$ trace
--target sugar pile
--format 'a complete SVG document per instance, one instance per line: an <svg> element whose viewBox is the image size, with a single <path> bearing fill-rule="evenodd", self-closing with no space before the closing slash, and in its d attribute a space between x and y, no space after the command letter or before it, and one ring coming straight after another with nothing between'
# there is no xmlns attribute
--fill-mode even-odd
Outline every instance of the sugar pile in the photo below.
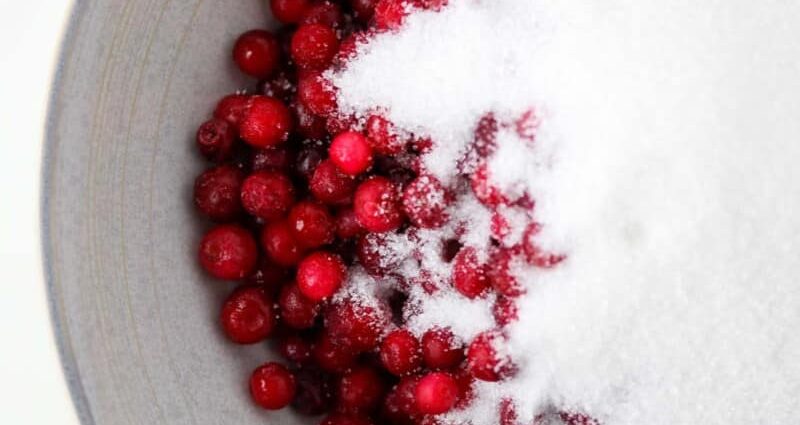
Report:
<svg viewBox="0 0 800 425"><path fill-rule="evenodd" d="M500 137L500 147L491 164L496 184L516 191L521 181L536 200L536 213L547 246L568 253L567 261L551 271L528 270L524 275L528 292L520 301L520 320L511 327L505 348L520 367L520 374L504 384L481 384L476 405L456 416L478 425L495 425L497 401L512 395L524 420L549 406L584 411L607 425L796 423L800 404L800 166L800 3L787 1L589 0L451 0L449 7L439 13L423 12L412 15L398 33L380 35L360 49L360 56L334 78L343 108L361 113L382 106L394 123L412 132L429 135L438 143L425 160L427 168L445 182L451 178L480 117L489 111L511 117L534 106L542 117L534 149L517 149ZM423 311L416 320L427 323L460 321L464 316L444 299ZM467 327L491 327L489 315L476 313Z"/></svg>

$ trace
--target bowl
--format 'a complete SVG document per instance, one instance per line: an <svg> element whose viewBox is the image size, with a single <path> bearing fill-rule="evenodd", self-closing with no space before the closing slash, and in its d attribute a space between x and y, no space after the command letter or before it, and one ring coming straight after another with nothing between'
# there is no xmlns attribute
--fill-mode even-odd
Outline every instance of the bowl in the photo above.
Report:
<svg viewBox="0 0 800 425"><path fill-rule="evenodd" d="M230 59L230 47L237 34L248 29L273 27L264 0L144 0L107 0L76 2L50 105L43 193L44 247L53 317L65 372L83 425L184 424L292 424L309 423L286 412L265 412L251 406L246 384L250 371L271 357L266 344L244 347L227 343L216 326L221 300L232 290L232 285L208 279L196 267L196 245L206 225L192 214L191 191L193 180L204 166L193 148L194 130L209 116L217 98L251 84L239 75Z"/></svg>

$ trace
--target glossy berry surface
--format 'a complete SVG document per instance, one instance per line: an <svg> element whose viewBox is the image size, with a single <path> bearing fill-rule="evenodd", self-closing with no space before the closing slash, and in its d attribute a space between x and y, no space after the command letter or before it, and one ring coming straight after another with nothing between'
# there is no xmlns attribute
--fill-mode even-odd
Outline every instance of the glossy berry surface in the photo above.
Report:
<svg viewBox="0 0 800 425"><path fill-rule="evenodd" d="M452 409L455 406L458 399L459 389L456 381L450 374L442 372L431 372L420 379L415 390L415 394L416 408L420 413L433 415L445 413Z"/></svg>
<svg viewBox="0 0 800 425"><path fill-rule="evenodd" d="M298 23L311 5L311 0L270 0L270 9L274 17L281 22L287 24L291 24Z"/></svg>
<svg viewBox="0 0 800 425"><path fill-rule="evenodd" d="M277 99L267 96L253 96L245 110L239 125L239 130L241 138L250 145L257 148L264 148L281 144L287 140L293 127L293 119L291 113L284 103Z"/></svg>
<svg viewBox="0 0 800 425"><path fill-rule="evenodd" d="M298 266L297 275L297 284L302 294L311 301L320 301L335 294L344 282L346 275L346 269L344 264L339 256L325 251L319 251L311 254L302 260Z"/></svg>
<svg viewBox="0 0 800 425"><path fill-rule="evenodd" d="M318 303L308 299L301 292L296 284L288 284L283 287L278 298L278 302L281 314L281 322L294 329L307 329L313 327L320 310Z"/></svg>
<svg viewBox="0 0 800 425"><path fill-rule="evenodd" d="M253 399L257 405L265 409L272 410L280 409L289 405L295 395L296 387L294 376L283 366L277 363L271 362L265 364L254 371L251 376L250 381L250 392Z"/></svg>
<svg viewBox="0 0 800 425"><path fill-rule="evenodd" d="M277 69L280 64L281 55L279 43L275 36L270 32L263 30L251 30L241 35L237 40L233 49L233 57L236 64L243 73L256 78L266 78L272 75Z"/></svg>
<svg viewBox="0 0 800 425"><path fill-rule="evenodd" d="M347 176L339 170L331 160L326 160L319 163L313 172L309 185L311 193L319 200L325 203L334 205L345 204L351 201L356 187L356 182L351 176Z"/></svg>
<svg viewBox="0 0 800 425"><path fill-rule="evenodd" d="M245 278L254 270L257 260L257 248L255 240L248 230L236 225L220 225L207 232L201 242L199 252L199 260L201 265L210 275L219 279L230 280L236 280Z"/></svg>
<svg viewBox="0 0 800 425"><path fill-rule="evenodd" d="M264 227L261 234L261 242L269 258L278 265L288 267L297 265L304 256L305 250L295 238L290 225L286 220L273 222Z"/></svg>
<svg viewBox="0 0 800 425"><path fill-rule="evenodd" d="M243 181L241 192L241 201L244 208L251 215L267 220L275 220L286 214L294 202L295 197L293 184L287 176L279 172L271 171L263 171L252 174Z"/></svg>
<svg viewBox="0 0 800 425"><path fill-rule="evenodd" d="M276 322L276 315L272 305L272 301L264 289L260 287L247 286L238 289L231 294L223 305L220 316L220 320L223 329L230 340L239 344L253 344L267 338L275 328Z"/></svg>
<svg viewBox="0 0 800 425"><path fill-rule="evenodd" d="M404 218L401 209L397 187L389 179L375 175L360 184L355 193L353 207L360 224L366 229L372 232L387 232L397 229L403 222Z"/></svg>
<svg viewBox="0 0 800 425"><path fill-rule="evenodd" d="M353 176L358 175L366 171L371 167L373 159L372 154L372 150L368 142L367 138L360 133L351 131L342 133L336 136L331 143L329 150L329 155L332 162L344 173Z"/></svg>
<svg viewBox="0 0 800 425"><path fill-rule="evenodd" d="M297 66L303 69L312 70L321 70L327 67L332 61L338 50L338 39L335 31L330 26L313 23L302 25L297 29L292 38L290 48L291 56Z"/></svg>
<svg viewBox="0 0 800 425"><path fill-rule="evenodd" d="M379 352L381 361L385 369L394 375L401 376L414 372L421 365L420 345L416 337L411 332L401 329L392 332L385 336L380 346Z"/></svg>
<svg viewBox="0 0 800 425"><path fill-rule="evenodd" d="M460 364L464 357L464 346L458 342L452 332L448 329L433 329L424 333L421 339L421 353L425 366L431 369L449 369L455 367Z"/></svg>
<svg viewBox="0 0 800 425"><path fill-rule="evenodd" d="M233 166L223 165L205 171L195 180L194 189L194 204L199 212L212 220L221 222L230 221L237 217L242 210L240 199L240 191L244 176L240 170Z"/></svg>
<svg viewBox="0 0 800 425"><path fill-rule="evenodd" d="M325 206L315 202L306 201L295 204L289 214L288 221L296 241L307 248L316 248L330 243L334 240L335 224L333 217Z"/></svg>

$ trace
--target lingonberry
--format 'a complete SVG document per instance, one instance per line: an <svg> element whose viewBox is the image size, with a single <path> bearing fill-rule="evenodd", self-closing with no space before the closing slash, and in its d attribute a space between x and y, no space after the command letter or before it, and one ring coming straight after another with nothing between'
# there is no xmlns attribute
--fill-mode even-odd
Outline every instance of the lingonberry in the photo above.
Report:
<svg viewBox="0 0 800 425"><path fill-rule="evenodd" d="M269 258L274 262L282 266L289 267L298 264L303 257L305 252L303 248L295 238L288 222L284 220L271 223L264 227L261 234L261 242Z"/></svg>
<svg viewBox="0 0 800 425"><path fill-rule="evenodd" d="M473 193L481 203L491 208L494 208L500 205L508 202L508 200L503 194L499 188L490 181L490 175L488 167L486 164L482 164L478 168L472 175L470 180Z"/></svg>
<svg viewBox="0 0 800 425"><path fill-rule="evenodd" d="M397 188L391 181L384 177L373 176L359 185L355 192L353 208L359 221L363 227L369 231L378 233L391 231L401 227L403 219Z"/></svg>
<svg viewBox="0 0 800 425"><path fill-rule="evenodd" d="M250 380L250 389L251 395L256 404L264 409L273 410L281 409L289 405L295 395L296 389L295 377L283 366L277 363L271 362L263 365L255 370L252 374Z"/></svg>
<svg viewBox="0 0 800 425"><path fill-rule="evenodd" d="M471 299L481 296L485 293L489 286L488 280L486 276L486 266L479 261L477 250L472 247L463 247L453 260L453 264L452 279L454 287L462 294Z"/></svg>
<svg viewBox="0 0 800 425"><path fill-rule="evenodd" d="M280 290L283 284L288 279L288 273L287 269L273 262L265 257L262 257L258 262L256 269L247 279L248 284L254 285L262 287L271 295L277 295L278 290Z"/></svg>
<svg viewBox="0 0 800 425"><path fill-rule="evenodd" d="M276 320L272 305L272 301L263 287L245 286L234 291L224 303L221 310L220 319L223 329L230 340L239 344L252 344L263 340L269 336L275 328Z"/></svg>
<svg viewBox="0 0 800 425"><path fill-rule="evenodd" d="M278 303L280 310L282 323L294 329L307 329L313 327L320 310L318 303L310 300L303 295L296 284L290 284L283 287L278 299Z"/></svg>
<svg viewBox="0 0 800 425"><path fill-rule="evenodd" d="M359 223L352 208L341 208L337 213L335 218L336 226L336 235L341 239L352 239L362 234L364 230Z"/></svg>
<svg viewBox="0 0 800 425"><path fill-rule="evenodd" d="M389 121L380 115L371 115L367 120L365 129L368 137L369 143L376 153L383 155L396 155L403 151L406 142L397 133L393 124Z"/></svg>
<svg viewBox="0 0 800 425"><path fill-rule="evenodd" d="M340 170L346 174L354 176L358 175L368 170L372 164L372 151L367 141L367 138L360 133L350 131L339 134L333 139L329 149L329 155L330 159Z"/></svg>
<svg viewBox="0 0 800 425"><path fill-rule="evenodd" d="M341 410L353 412L368 411L376 407L381 400L385 389L384 383L378 371L372 367L368 366L360 366L344 374L340 379L338 389L338 404Z"/></svg>
<svg viewBox="0 0 800 425"><path fill-rule="evenodd" d="M295 238L300 244L307 248L316 248L331 243L334 238L335 225L334 220L326 207L318 203L310 201L304 201L298 203L291 209L288 220Z"/></svg>
<svg viewBox="0 0 800 425"><path fill-rule="evenodd" d="M491 285L498 294L509 297L516 297L521 295L525 292L517 277L518 271L518 263L523 262L518 249L510 248L498 248L493 251L487 264L486 275Z"/></svg>
<svg viewBox="0 0 800 425"><path fill-rule="evenodd" d="M421 350L422 356L425 366L431 369L450 369L460 364L464 357L464 347L449 329L436 328L426 331L423 335L421 341Z"/></svg>
<svg viewBox="0 0 800 425"><path fill-rule="evenodd" d="M198 129L196 136L196 142L198 149L202 155L211 161L219 163L227 160L231 157L236 137L236 130L234 126L224 119L212 118L201 125Z"/></svg>
<svg viewBox="0 0 800 425"><path fill-rule="evenodd" d="M299 134L305 138L310 139L319 140L325 138L327 135L326 122L325 118L319 115L312 113L309 108L299 101L298 101L293 104L293 109L296 120L296 128Z"/></svg>
<svg viewBox="0 0 800 425"><path fill-rule="evenodd" d="M355 363L356 359L357 353L344 345L334 342L332 338L324 333L315 343L312 353L314 360L319 367L328 372L335 373L340 373L348 369Z"/></svg>
<svg viewBox="0 0 800 425"><path fill-rule="evenodd" d="M296 280L301 293L307 298L313 301L320 301L335 294L343 283L346 277L346 269L342 260L338 255L324 251L319 251L309 255L301 261L298 267Z"/></svg>
<svg viewBox="0 0 800 425"><path fill-rule="evenodd" d="M293 409L299 413L304 415L313 416L321 415L329 410L332 404L332 381L330 376L326 372L310 366L306 366L295 372L296 390L296 394L292 404Z"/></svg>
<svg viewBox="0 0 800 425"><path fill-rule="evenodd" d="M318 72L305 72L299 77L297 87L297 94L299 103L315 115L324 117L329 115L336 109L337 105L336 93L334 87Z"/></svg>
<svg viewBox="0 0 800 425"><path fill-rule="evenodd" d="M296 65L302 69L313 70L321 70L326 68L332 61L338 50L338 39L335 30L327 25L311 23L302 25L298 28L292 37L290 49L291 56Z"/></svg>
<svg viewBox="0 0 800 425"><path fill-rule="evenodd" d="M413 224L418 227L435 229L443 226L449 218L448 211L455 199L452 193L442 186L439 180L430 175L421 175L407 185L404 190L402 201L403 210Z"/></svg>
<svg viewBox="0 0 800 425"><path fill-rule="evenodd" d="M325 149L320 144L314 143L308 143L299 152L296 160L295 171L301 176L308 180L312 178L317 167L323 160L325 156Z"/></svg>
<svg viewBox="0 0 800 425"><path fill-rule="evenodd" d="M264 148L281 144L286 141L293 127L293 121L291 113L284 103L277 99L267 96L252 96L241 120L239 128L241 138L249 144L257 148Z"/></svg>
<svg viewBox="0 0 800 425"><path fill-rule="evenodd" d="M292 152L284 147L275 147L277 148L260 149L253 153L251 161L251 168L252 172L267 171L275 171L283 173L289 173L294 160Z"/></svg>
<svg viewBox="0 0 800 425"><path fill-rule="evenodd" d="M377 346L384 329L389 319L389 314L384 309L369 305L365 305L354 299L347 299L331 305L326 311L325 318L325 327L327 333L335 343L345 346L355 352L363 352L371 350Z"/></svg>
<svg viewBox="0 0 800 425"><path fill-rule="evenodd" d="M249 231L237 225L220 225L207 232L201 242L199 252L199 260L202 267L212 276L220 279L231 280L245 279L254 269L257 261L257 248L255 240Z"/></svg>
<svg viewBox="0 0 800 425"><path fill-rule="evenodd" d="M324 160L317 166L312 175L309 183L309 187L311 192L315 198L327 204L338 205L344 204L351 200L356 186L356 181L350 176L346 175L340 171L332 161L328 160Z"/></svg>
<svg viewBox="0 0 800 425"><path fill-rule="evenodd" d="M194 189L194 204L199 212L215 221L229 221L235 218L241 211L240 192L244 174L234 166L222 165L206 171L195 180Z"/></svg>
<svg viewBox="0 0 800 425"><path fill-rule="evenodd" d="M350 0L349 3L354 13L354 17L360 22L365 24L370 22L374 14L376 2L378 1L374 0Z"/></svg>
<svg viewBox="0 0 800 425"><path fill-rule="evenodd" d="M294 188L291 181L285 174L274 171L261 171L250 175L243 181L241 192L241 200L245 210L250 214L266 220L275 220L286 214L294 201Z"/></svg>
<svg viewBox="0 0 800 425"><path fill-rule="evenodd" d="M457 404L459 390L457 382L450 374L443 372L431 372L421 378L416 386L415 393L416 408L420 413L425 414L436 415L445 413L451 410Z"/></svg>
<svg viewBox="0 0 800 425"><path fill-rule="evenodd" d="M250 76L263 79L269 77L275 72L279 65L281 58L280 46L275 36L270 32L263 30L252 30L242 34L237 40L233 49L233 57L235 62L241 71Z"/></svg>
<svg viewBox="0 0 800 425"><path fill-rule="evenodd" d="M522 246L527 262L537 267L544 268L552 268L566 259L566 256L558 254L551 253L541 248L537 241L537 237L541 230L541 226L537 223L531 223L526 229L523 235Z"/></svg>
<svg viewBox="0 0 800 425"><path fill-rule="evenodd" d="M377 277L382 277L393 270L400 265L403 257L392 251L388 247L391 237L389 233L368 233L361 236L358 240L356 247L356 252L359 262L370 275Z"/></svg>
<svg viewBox="0 0 800 425"><path fill-rule="evenodd" d="M234 128L238 128L239 125L249 102L250 96L242 94L232 94L222 98L217 105L214 112L214 118L223 120L234 126Z"/></svg>
<svg viewBox="0 0 800 425"><path fill-rule="evenodd" d="M391 332L385 336L380 346L379 352L381 361L385 369L394 375L401 376L411 373L418 369L421 363L420 348L419 342L415 336L407 330L403 329L399 329Z"/></svg>
<svg viewBox="0 0 800 425"><path fill-rule="evenodd" d="M296 92L296 76L288 70L279 70L273 77L264 80L260 80L257 86L256 94L269 96L279 99L289 105L292 101Z"/></svg>
<svg viewBox="0 0 800 425"><path fill-rule="evenodd" d="M297 365L303 365L309 362L311 358L313 345L309 340L298 335L288 335L279 341L278 351L288 361Z"/></svg>
<svg viewBox="0 0 800 425"><path fill-rule="evenodd" d="M270 8L273 16L282 23L289 24L293 24L298 23L310 6L312 1L308 0L270 0Z"/></svg>
<svg viewBox="0 0 800 425"><path fill-rule="evenodd" d="M419 413L416 408L415 395L416 386L418 382L419 378L415 376L407 376L402 378L388 393L385 397L381 412L384 418L394 425L410 425L414 423L414 420Z"/></svg>
<svg viewBox="0 0 800 425"><path fill-rule="evenodd" d="M511 297L499 296L495 301L492 308L492 312L496 323L500 326L505 326L517 320L518 316L518 311L515 300Z"/></svg>
<svg viewBox="0 0 800 425"><path fill-rule="evenodd" d="M375 27L380 30L393 30L400 27L408 13L406 9L406 2L403 0L378 0L375 6L373 19Z"/></svg>
<svg viewBox="0 0 800 425"><path fill-rule="evenodd" d="M500 421L499 425L518 425L518 415L513 400L508 398L504 398L499 405L499 411Z"/></svg>
<svg viewBox="0 0 800 425"><path fill-rule="evenodd" d="M487 331L478 335L471 343L467 351L467 367L471 375L478 379L483 381L494 382L499 381L512 375L515 371L515 367L509 358L499 353L494 345L503 343L503 336L495 331Z"/></svg>
<svg viewBox="0 0 800 425"><path fill-rule="evenodd" d="M311 4L311 5L305 12L299 23L302 25L309 24L319 24L334 28L338 28L344 20L344 17L340 8L337 4L327 0L323 0Z"/></svg>

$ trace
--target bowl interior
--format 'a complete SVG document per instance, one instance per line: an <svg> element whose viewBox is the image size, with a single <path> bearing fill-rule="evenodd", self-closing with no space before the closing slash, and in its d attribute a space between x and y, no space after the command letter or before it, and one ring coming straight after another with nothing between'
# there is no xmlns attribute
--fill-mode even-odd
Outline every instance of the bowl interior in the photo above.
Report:
<svg viewBox="0 0 800 425"><path fill-rule="evenodd" d="M266 345L239 347L225 342L216 325L219 304L233 286L207 279L195 267L195 254L199 236L206 225L194 217L191 206L191 185L203 165L193 148L193 129L209 116L217 98L253 83L240 77L229 60L232 41L244 29L272 26L263 0L152 0L136 1L110 0L77 2L51 104L45 168L44 207L46 264L55 321L64 364L84 424L291 424L308 422L284 412L269 413L251 407L245 384L251 370L270 357Z"/></svg>

